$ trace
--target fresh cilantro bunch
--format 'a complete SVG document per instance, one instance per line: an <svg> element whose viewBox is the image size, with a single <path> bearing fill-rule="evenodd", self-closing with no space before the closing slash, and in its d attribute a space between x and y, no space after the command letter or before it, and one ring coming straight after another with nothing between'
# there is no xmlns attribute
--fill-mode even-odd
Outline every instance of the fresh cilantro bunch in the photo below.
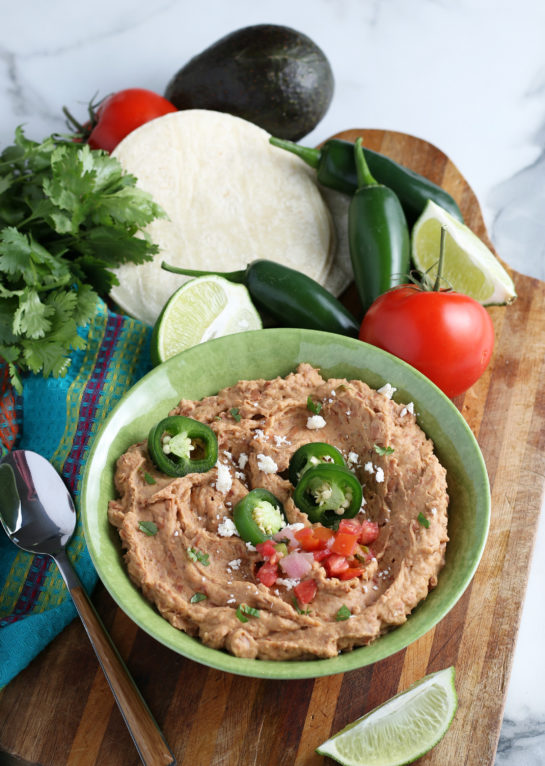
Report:
<svg viewBox="0 0 545 766"><path fill-rule="evenodd" d="M85 341L79 331L95 314L97 295L105 296L118 281L112 269L124 262L141 263L151 259L157 248L142 231L147 224L164 213L147 193L136 187L136 179L123 171L118 161L102 151L92 150L86 145L51 136L41 143L28 140L20 127L16 132L14 145L5 149L0 156L0 355L8 362L12 381L18 391L22 391L21 372L42 373L44 377L65 375L70 363L70 352L85 347Z"/></svg>

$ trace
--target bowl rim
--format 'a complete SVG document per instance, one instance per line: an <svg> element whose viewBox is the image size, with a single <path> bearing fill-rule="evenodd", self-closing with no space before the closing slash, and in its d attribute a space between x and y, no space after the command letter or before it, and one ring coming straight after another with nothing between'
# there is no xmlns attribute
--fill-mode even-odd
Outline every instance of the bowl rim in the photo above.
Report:
<svg viewBox="0 0 545 766"><path fill-rule="evenodd" d="M81 488L80 507L85 539L91 559L101 581L115 602L143 631L178 654L209 667L238 675L269 679L293 679L314 678L355 670L386 658L404 649L434 627L450 612L468 587L479 564L487 540L490 522L490 489L485 462L477 441L467 422L451 400L425 376L405 362L383 350L353 338L315 330L288 328L267 328L219 337L188 349L151 370L124 393L105 419L94 438L87 455ZM471 558L457 588L441 605L431 622L425 622L424 630L417 628L420 621L416 616L421 606L427 602L433 591L414 609L406 622L384 634L370 644L340 654L335 657L304 660L267 660L238 658L222 650L213 649L173 627L141 593L130 580L119 553L119 566L139 601L144 603L158 618L172 629L159 636L139 614L132 602L128 604L121 598L101 559L101 553L93 535L92 512L88 507L93 468L109 429L136 394L152 384L154 378L173 370L192 356L202 356L204 347L209 351L234 344L242 338L249 343L285 343L289 337L305 341L335 344L347 352L358 351L385 363L387 367L402 370L406 380L412 380L428 391L435 406L449 414L466 440L466 446L472 453L472 470L480 482L478 486L481 519L479 536ZM404 639L395 641L400 629L409 624L414 625L414 630L406 630ZM291 370L297 367L302 359L293 363ZM326 366L311 362L315 367Z"/></svg>

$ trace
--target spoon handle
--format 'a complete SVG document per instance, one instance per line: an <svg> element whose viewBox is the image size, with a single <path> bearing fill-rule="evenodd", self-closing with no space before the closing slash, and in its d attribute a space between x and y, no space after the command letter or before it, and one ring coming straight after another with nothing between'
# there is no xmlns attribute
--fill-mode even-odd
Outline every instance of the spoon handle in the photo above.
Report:
<svg viewBox="0 0 545 766"><path fill-rule="evenodd" d="M142 761L145 766L176 766L176 761L150 711L87 594L67 555L63 551L54 557L63 578L68 588L85 629Z"/></svg>

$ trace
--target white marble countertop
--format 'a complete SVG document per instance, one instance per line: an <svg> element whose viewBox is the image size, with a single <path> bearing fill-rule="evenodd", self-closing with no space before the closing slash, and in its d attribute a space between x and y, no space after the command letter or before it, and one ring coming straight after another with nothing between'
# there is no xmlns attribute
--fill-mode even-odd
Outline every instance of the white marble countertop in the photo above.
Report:
<svg viewBox="0 0 545 766"><path fill-rule="evenodd" d="M519 271L545 280L545 45L545 3L541 0L376 0L281 0L261 4L247 0L188 2L181 0L96 0L91 7L68 0L4 4L0 29L0 147L12 142L14 127L25 122L27 135L37 140L65 128L62 105L83 117L87 103L97 92L100 97L125 87L144 87L162 93L169 78L190 58L231 30L257 23L283 23L307 34L322 47L332 64L337 88L328 114L303 143L313 145L336 132L351 127L385 128L410 133L434 143L453 160L475 191L481 203L491 238L502 258ZM543 592L545 581L545 527L541 523L522 619L496 762L497 766L530 766L545 763L545 666L541 641L545 631Z"/></svg>

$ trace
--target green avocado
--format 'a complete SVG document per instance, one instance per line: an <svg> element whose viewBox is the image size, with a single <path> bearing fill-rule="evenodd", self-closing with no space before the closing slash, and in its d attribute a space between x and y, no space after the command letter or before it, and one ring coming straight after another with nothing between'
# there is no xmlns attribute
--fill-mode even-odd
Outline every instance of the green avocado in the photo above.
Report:
<svg viewBox="0 0 545 766"><path fill-rule="evenodd" d="M313 130L326 113L333 95L334 79L330 64L322 50L306 35L284 26L261 24L240 29L227 35L194 57L176 73L166 88L165 97L179 109L209 109L233 114L254 123L277 137L297 141Z"/></svg>

